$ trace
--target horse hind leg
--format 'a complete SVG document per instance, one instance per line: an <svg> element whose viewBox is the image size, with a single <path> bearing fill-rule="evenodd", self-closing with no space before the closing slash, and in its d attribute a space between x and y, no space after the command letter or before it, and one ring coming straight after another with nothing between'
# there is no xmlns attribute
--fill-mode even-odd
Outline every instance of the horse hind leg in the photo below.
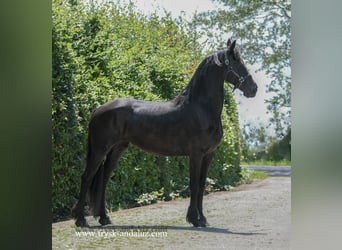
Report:
<svg viewBox="0 0 342 250"><path fill-rule="evenodd" d="M93 179L97 173L103 160L105 156L105 153L100 150L97 150L93 147L90 154L90 151L88 151L86 167L81 179L81 185L79 199L75 206L72 209L71 214L74 219L76 219L75 223L77 227L88 227L88 225L84 216L84 207L86 203L86 198L89 188L92 183Z"/></svg>
<svg viewBox="0 0 342 250"><path fill-rule="evenodd" d="M98 204L96 207L98 211L95 211L94 215L98 215L100 216L99 223L102 225L112 224L110 219L107 215L105 209L105 192L106 186L108 182L112 172L114 171L117 165L117 163L120 157L125 150L128 146L128 142L124 142L114 145L110 152L107 155L106 160L103 166L103 178L101 182L97 184L102 186L98 187L98 192L95 196L99 197Z"/></svg>

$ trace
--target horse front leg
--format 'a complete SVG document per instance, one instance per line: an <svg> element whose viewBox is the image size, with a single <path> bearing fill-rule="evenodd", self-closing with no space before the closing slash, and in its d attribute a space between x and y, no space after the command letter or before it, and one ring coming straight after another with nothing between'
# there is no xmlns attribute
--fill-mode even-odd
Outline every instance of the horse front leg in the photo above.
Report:
<svg viewBox="0 0 342 250"><path fill-rule="evenodd" d="M202 161L200 176L200 183L198 195L198 203L199 221L200 227L204 227L209 226L208 222L207 222L206 218L203 213L203 195L204 195L206 179L208 172L209 167L212 160L214 156L214 152L213 152L204 156L203 160Z"/></svg>
<svg viewBox="0 0 342 250"><path fill-rule="evenodd" d="M200 221L199 222L200 217L198 209L198 198L200 183L200 173L202 161L203 156L199 154L194 154L196 155L191 155L189 161L190 183L190 190L191 194L190 199L190 205L187 212L187 218L186 216L187 221L197 227L201 226Z"/></svg>

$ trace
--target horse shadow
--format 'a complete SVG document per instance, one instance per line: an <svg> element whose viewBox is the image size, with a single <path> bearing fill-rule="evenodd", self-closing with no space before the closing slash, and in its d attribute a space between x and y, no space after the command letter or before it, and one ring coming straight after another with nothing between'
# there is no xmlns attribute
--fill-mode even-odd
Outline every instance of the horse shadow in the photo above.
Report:
<svg viewBox="0 0 342 250"><path fill-rule="evenodd" d="M232 231L226 228L210 227L212 226L206 227L196 227L178 226L168 226L167 229L174 230L194 231L200 232L204 232L222 234L240 235L244 236L261 235L266 235L266 233L250 232L244 232Z"/></svg>
<svg viewBox="0 0 342 250"><path fill-rule="evenodd" d="M172 226L160 225L156 226L150 225L111 225L103 226L93 225L95 226L91 226L87 229L94 230L108 230L121 231L130 230L135 231L142 230L149 231L149 230L164 231L172 230L179 231L185 231L202 232L218 234L238 235L245 236L262 235L266 235L266 233L251 231L247 232L233 231L226 228L211 227L211 226L206 227L202 227L180 226Z"/></svg>

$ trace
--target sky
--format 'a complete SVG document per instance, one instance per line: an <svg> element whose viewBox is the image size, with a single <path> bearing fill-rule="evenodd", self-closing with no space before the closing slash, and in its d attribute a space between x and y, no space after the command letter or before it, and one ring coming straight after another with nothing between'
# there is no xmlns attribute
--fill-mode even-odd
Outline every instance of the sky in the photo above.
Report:
<svg viewBox="0 0 342 250"><path fill-rule="evenodd" d="M154 12L157 6L164 8L172 13L172 14L175 18L184 12L188 17L192 16L196 10L199 12L215 9L215 5L209 0L133 0L134 3L136 3L136 6L146 13ZM128 3L129 0L127 0Z"/></svg>

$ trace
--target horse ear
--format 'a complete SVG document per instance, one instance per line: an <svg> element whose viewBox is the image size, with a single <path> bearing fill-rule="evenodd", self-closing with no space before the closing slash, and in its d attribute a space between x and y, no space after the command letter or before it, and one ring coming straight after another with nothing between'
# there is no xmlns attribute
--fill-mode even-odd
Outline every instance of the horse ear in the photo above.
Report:
<svg viewBox="0 0 342 250"><path fill-rule="evenodd" d="M230 50L233 51L234 51L236 43L236 40L233 41L233 42L229 47Z"/></svg>
<svg viewBox="0 0 342 250"><path fill-rule="evenodd" d="M230 37L227 42L227 47L229 48L231 44L232 43Z"/></svg>
<svg viewBox="0 0 342 250"><path fill-rule="evenodd" d="M230 53L234 53L234 49L236 45L236 40L235 40L230 44L229 49Z"/></svg>

